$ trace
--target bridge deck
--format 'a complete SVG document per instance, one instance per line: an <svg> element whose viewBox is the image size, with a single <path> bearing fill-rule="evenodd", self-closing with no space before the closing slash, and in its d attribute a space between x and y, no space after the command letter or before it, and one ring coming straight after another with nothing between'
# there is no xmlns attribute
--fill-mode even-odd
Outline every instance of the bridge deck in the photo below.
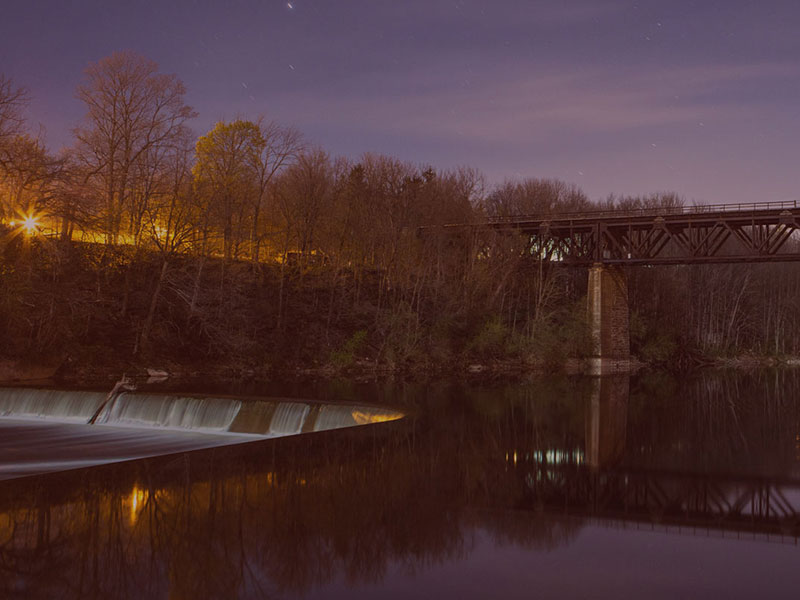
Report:
<svg viewBox="0 0 800 600"><path fill-rule="evenodd" d="M528 223L591 223L604 222L612 224L633 222L650 223L655 218L661 217L671 222L683 222L722 218L727 219L774 218L787 211L796 217L800 214L800 200L788 200L790 201L728 204L654 207L632 209L587 211L543 214L529 214L493 217L486 221L492 225L524 225Z"/></svg>
<svg viewBox="0 0 800 600"><path fill-rule="evenodd" d="M544 259L569 265L582 266L598 263L622 265L800 261L800 201L648 208L618 211L598 211L493 217L480 224L450 224L443 229L450 232L492 230L500 232L523 234L527 239L527 251Z"/></svg>

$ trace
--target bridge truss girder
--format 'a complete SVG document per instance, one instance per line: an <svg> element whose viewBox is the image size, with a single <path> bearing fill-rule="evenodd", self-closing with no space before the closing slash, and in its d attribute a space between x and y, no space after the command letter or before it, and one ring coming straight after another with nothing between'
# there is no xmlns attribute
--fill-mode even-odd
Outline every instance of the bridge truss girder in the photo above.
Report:
<svg viewBox="0 0 800 600"><path fill-rule="evenodd" d="M775 482L766 480L670 473L644 472L621 470L598 470L577 466L557 468L547 465L519 466L526 469L527 499L531 504L594 517L717 529L773 534L800 538L800 481ZM563 473L562 468L569 468L571 473Z"/></svg>
<svg viewBox="0 0 800 600"><path fill-rule="evenodd" d="M679 213L644 211L636 213L613 213L570 215L547 217L518 217L494 220L488 224L497 231L515 231L528 237L532 248L550 248L552 257L565 264L581 266L598 263L617 265L636 265L800 261L800 246L788 249L787 244L800 231L800 207L782 208L757 208L751 211L723 210L708 211L698 206L695 212L683 210Z"/></svg>

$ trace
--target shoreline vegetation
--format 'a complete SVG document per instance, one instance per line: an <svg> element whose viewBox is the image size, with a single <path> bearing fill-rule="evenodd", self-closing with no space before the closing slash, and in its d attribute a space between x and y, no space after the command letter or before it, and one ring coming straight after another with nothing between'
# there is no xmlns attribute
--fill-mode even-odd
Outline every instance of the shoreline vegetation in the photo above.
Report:
<svg viewBox="0 0 800 600"><path fill-rule="evenodd" d="M0 383L52 380L69 383L96 383L117 378L123 373L144 379L152 371L165 371L172 380L287 380L301 378L328 378L425 380L435 378L508 379L557 373L577 375L588 372L584 271L579 269L553 269L553 303L528 334L483 299L467 310L458 306L464 291L439 294L439 302L418 302L412 311L407 295L424 296L426 287L411 277L412 289L395 283L388 287L385 272L370 270L355 271L324 264L261 264L217 258L175 257L165 275L157 254L133 248L69 242L36 236L5 244L0 273L0 321L4 333L0 347ZM799 354L770 354L747 348L700 347L684 327L685 321L669 318L659 321L643 311L640 290L650 286L654 270L630 269L629 282L633 304L631 311L631 372L651 368L682 372L703 368L800 367ZM663 268L661 287L670 290L670 277L704 268L695 266ZM751 320L763 306L742 306L742 319ZM751 278L773 265L747 266ZM518 309L520 325L532 316ZM149 326L148 339L143 343L141 331Z"/></svg>
<svg viewBox="0 0 800 600"><path fill-rule="evenodd" d="M410 371L406 369L391 368L360 360L345 368L338 368L330 364L320 365L288 366L281 370L238 367L231 365L190 365L173 362L157 370L164 375L152 377L153 367L144 364L123 363L101 366L86 364L55 365L4 359L0 361L0 385L50 383L74 385L98 385L118 379L122 373L140 380L156 383L167 381L171 383L190 382L206 379L217 382L234 381L289 381L302 379L319 380L347 379L354 381L398 380L407 381L441 380L454 378L484 381L510 381L554 375L580 376L589 374L588 362L581 359L569 359L561 365L550 365L540 362L529 362L518 360L498 360L485 363L467 363L440 365L430 369ZM686 373L702 370L732 369L742 371L770 368L800 368L800 357L782 357L743 355L738 357L708 358ZM631 370L620 374L634 375L642 371L657 370L670 370L668 365L643 363L631 357Z"/></svg>
<svg viewBox="0 0 800 600"><path fill-rule="evenodd" d="M28 93L0 73L0 359L6 379L27 372L73 378L151 368L177 373L206 373L234 377L275 377L347 374L507 376L527 372L580 372L590 348L586 317L586 270L563 266L561 250L548 239L479 226L488 219L605 210L678 207L685 202L673 193L591 200L575 185L554 179L532 178L490 184L475 167L443 170L368 152L357 158L332 156L293 129L260 117L221 122L200 136L188 128L196 113L185 102L186 89L176 75L161 74L155 62L131 52L121 51L88 66L75 94L87 107L70 147L53 156L43 138L31 135L25 121ZM800 263L740 264L633 267L627 270L631 352L638 363L680 371L715 362L739 367L800 356ZM783 247L797 253L800 243L796 233ZM727 240L718 251L722 256L738 242Z"/></svg>

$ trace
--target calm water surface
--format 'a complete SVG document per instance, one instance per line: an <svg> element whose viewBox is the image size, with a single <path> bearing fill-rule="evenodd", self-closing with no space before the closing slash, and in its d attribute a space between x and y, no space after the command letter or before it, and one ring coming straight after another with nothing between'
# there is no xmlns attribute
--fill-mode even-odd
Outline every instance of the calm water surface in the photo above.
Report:
<svg viewBox="0 0 800 600"><path fill-rule="evenodd" d="M117 408L140 425L167 424L167 430L148 428L133 446L114 446L117 460L150 454L169 454L0 481L0 598L579 598L647 597L652 598L797 598L800 577L800 371L747 373L707 372L682 382L658 373L627 379L545 379L530 383L492 387L457 384L358 386L346 383L238 390L249 395L312 397L333 405L324 423L358 424L381 420L373 415L405 411L407 418L341 430L321 425L322 406L310 405L302 431L325 430L286 437L268 436L279 409L245 400L232 418L230 405L215 404L197 420L206 430L177 431L188 421L147 407ZM68 425L0 420L0 466L24 463L11 455L24 446L44 463L52 458L33 441L41 434L23 428ZM103 462L79 425L76 434L59 428L57 455L75 457L84 452ZM216 440L187 454L179 436ZM299 409L284 405L280 426L290 430ZM216 441L230 434L257 436L229 444ZM351 409L370 405L385 405L384 413Z"/></svg>

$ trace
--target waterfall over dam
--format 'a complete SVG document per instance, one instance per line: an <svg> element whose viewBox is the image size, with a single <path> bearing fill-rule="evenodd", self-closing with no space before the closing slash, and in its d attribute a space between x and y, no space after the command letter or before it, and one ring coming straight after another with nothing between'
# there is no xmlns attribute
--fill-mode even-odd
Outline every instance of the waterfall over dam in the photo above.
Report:
<svg viewBox="0 0 800 600"><path fill-rule="evenodd" d="M102 392L67 391L18 388L0 388L0 417L8 417L24 419L33 418L38 418L70 423L87 423L94 413L102 404L107 395Z"/></svg>
<svg viewBox="0 0 800 600"><path fill-rule="evenodd" d="M389 408L318 403L285 399L248 399L123 392L106 402L107 396L104 392L67 391L0 387L0 479L50 471L67 469L210 447L361 425L402 418L404 414ZM94 424L87 424L96 415Z"/></svg>
<svg viewBox="0 0 800 600"><path fill-rule="evenodd" d="M220 397L194 397L174 395L123 392L106 404L96 418L96 425L215 433L242 434L273 437L354 426L396 419L404 415L391 409L362 406L323 404L282 399L270 400L244 400ZM101 392L67 391L17 388L0 388L0 419L32 419L61 423L87 423L104 402L107 395Z"/></svg>

